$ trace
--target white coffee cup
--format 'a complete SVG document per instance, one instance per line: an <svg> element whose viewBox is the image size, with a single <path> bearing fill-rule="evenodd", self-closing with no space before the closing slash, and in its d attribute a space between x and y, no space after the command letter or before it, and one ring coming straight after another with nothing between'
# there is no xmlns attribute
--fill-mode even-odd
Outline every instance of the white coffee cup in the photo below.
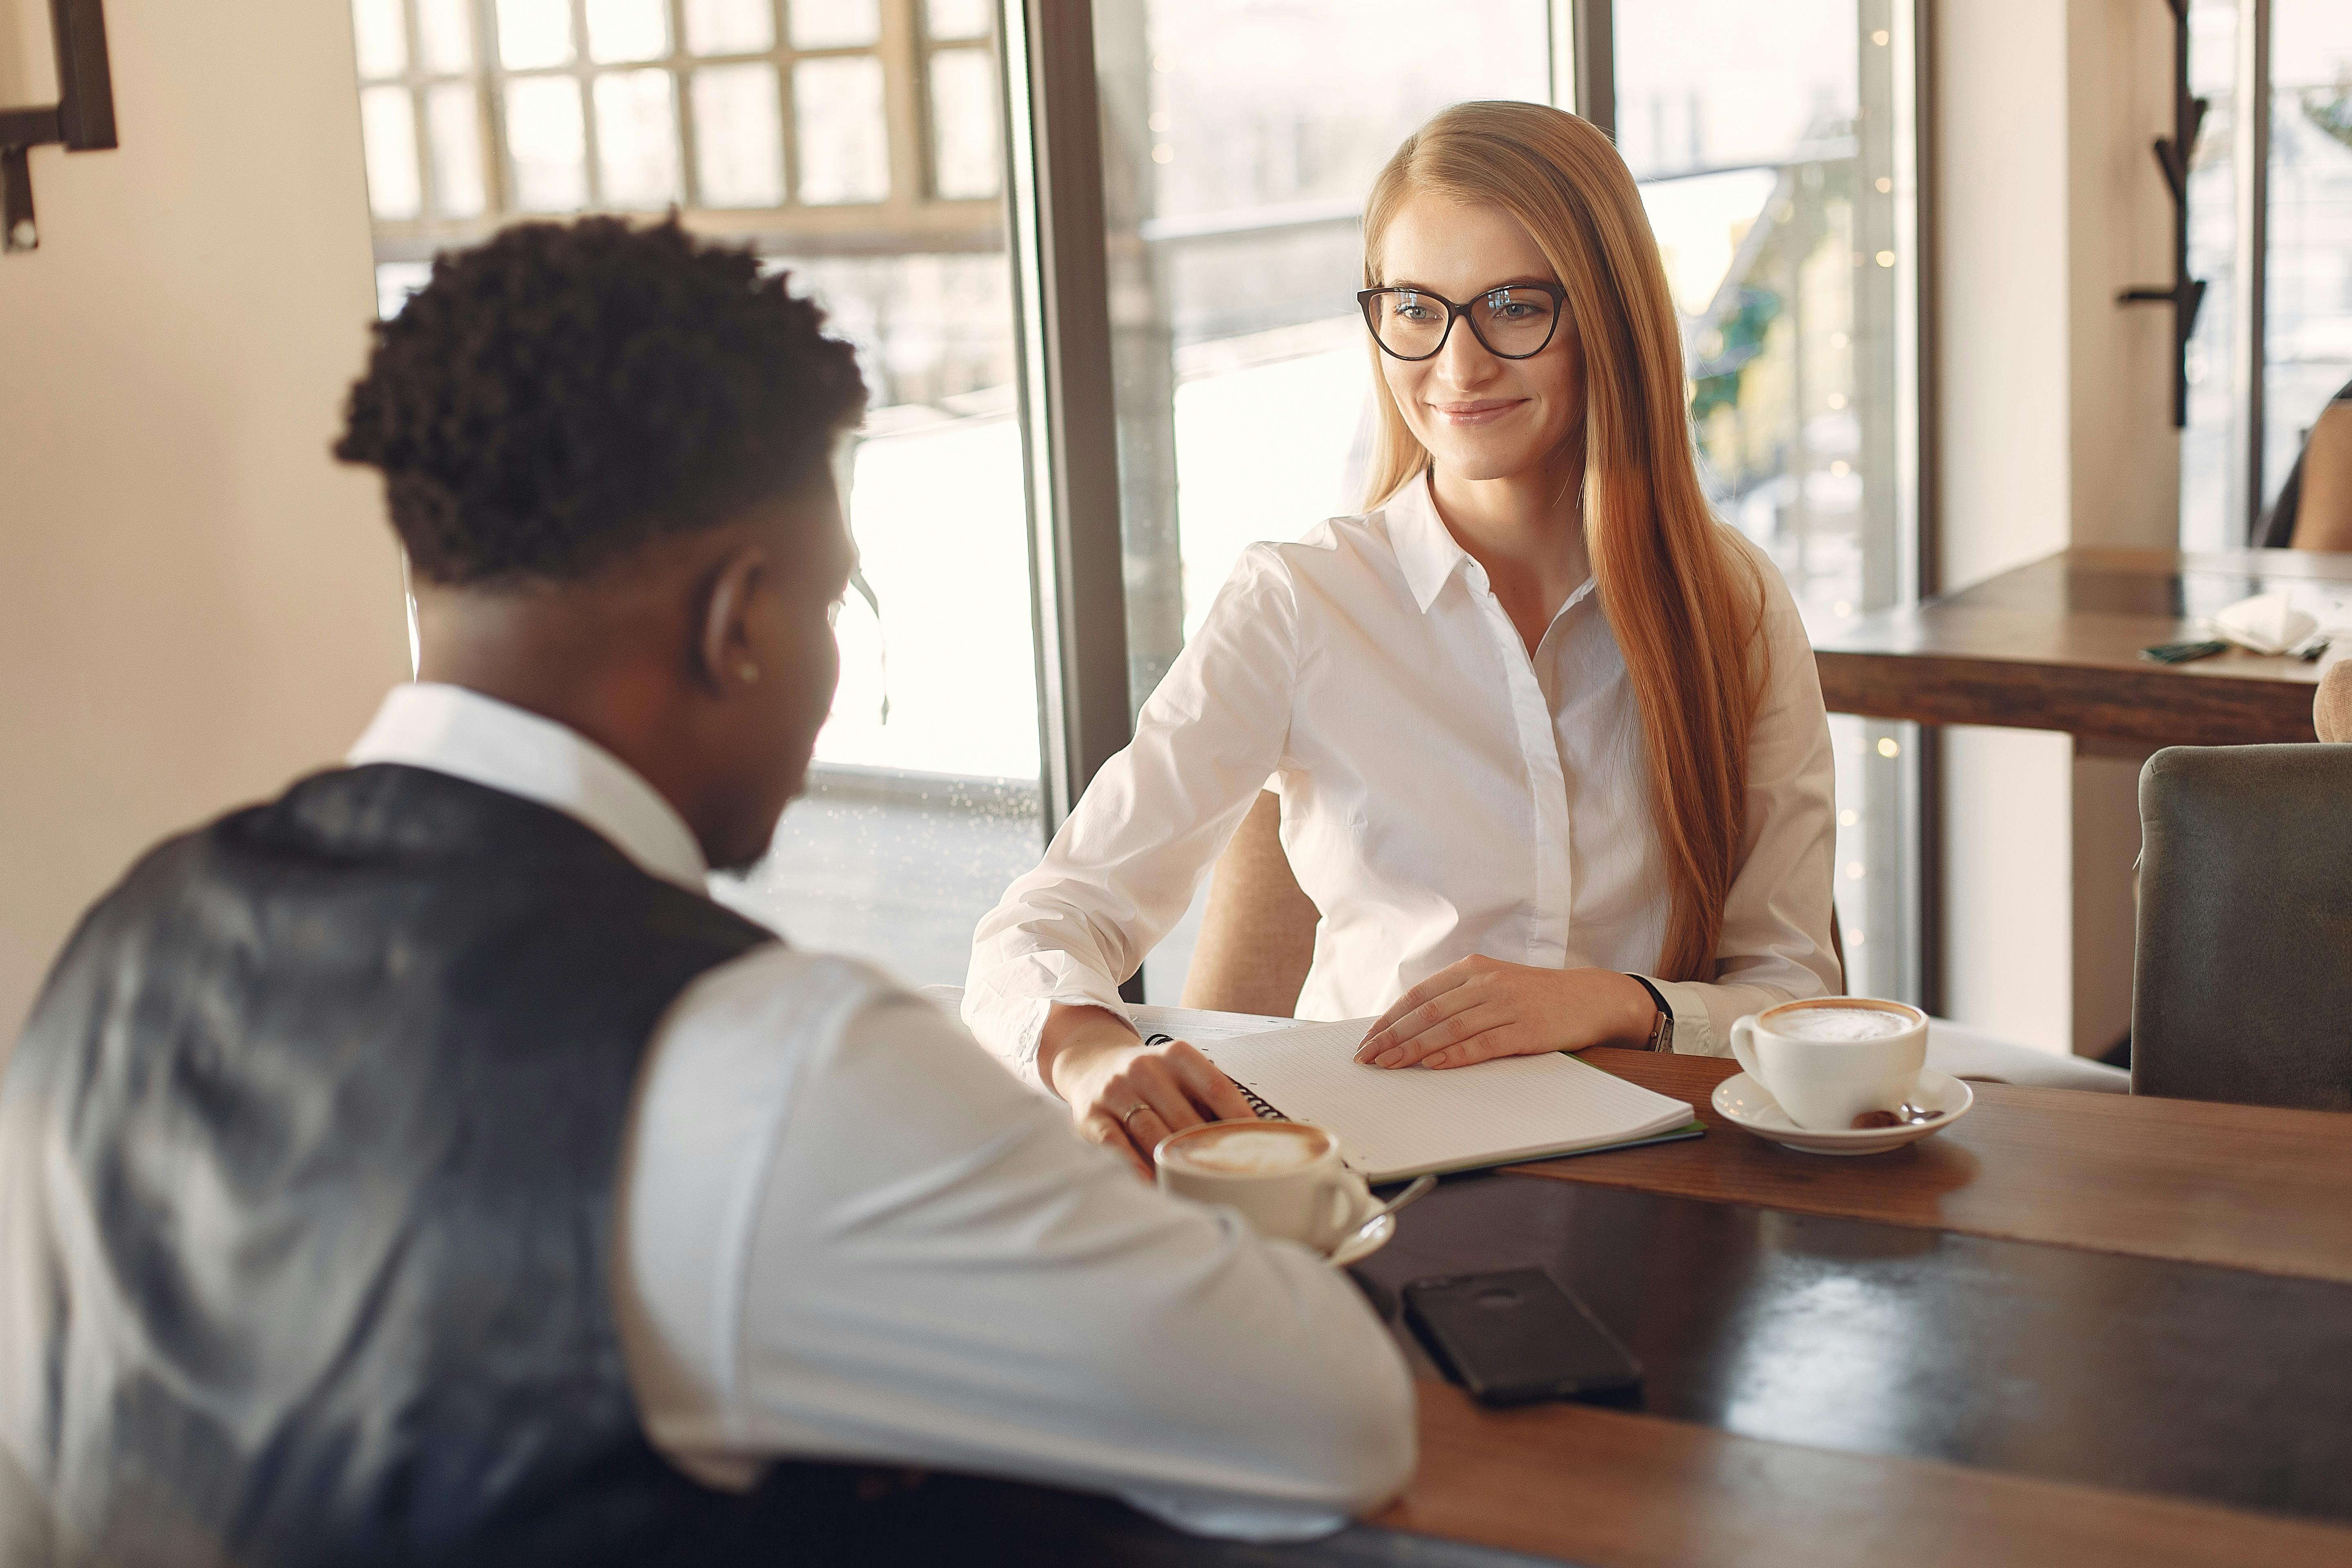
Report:
<svg viewBox="0 0 2352 1568"><path fill-rule="evenodd" d="M1364 1182L1343 1167L1338 1140L1326 1130L1307 1124L1276 1121L1223 1121L1181 1130L1161 1142L1155 1150L1158 1185L1163 1192L1236 1209L1261 1236L1294 1240L1327 1253L1343 1238L1370 1203Z"/></svg>
<svg viewBox="0 0 2352 1568"><path fill-rule="evenodd" d="M1914 1093L1925 1059L1928 1020L1918 1009L1899 1002L1853 997L1823 997L1789 1003L1737 1020L1730 1031L1731 1050L1747 1074L1761 1085L1798 1126L1810 1131L1843 1131L1851 1128L1855 1117L1868 1111L1894 1111Z"/></svg>

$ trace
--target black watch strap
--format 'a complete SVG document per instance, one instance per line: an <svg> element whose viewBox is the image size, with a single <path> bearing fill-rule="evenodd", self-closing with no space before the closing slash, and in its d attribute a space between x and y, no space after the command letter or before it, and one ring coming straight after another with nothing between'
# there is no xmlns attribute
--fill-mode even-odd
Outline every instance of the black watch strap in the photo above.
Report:
<svg viewBox="0 0 2352 1568"><path fill-rule="evenodd" d="M1674 1034L1674 1015L1666 1000L1654 984L1641 975L1629 973L1650 995L1657 1010L1658 1016L1644 1048L1654 1052L1671 1052Z"/></svg>

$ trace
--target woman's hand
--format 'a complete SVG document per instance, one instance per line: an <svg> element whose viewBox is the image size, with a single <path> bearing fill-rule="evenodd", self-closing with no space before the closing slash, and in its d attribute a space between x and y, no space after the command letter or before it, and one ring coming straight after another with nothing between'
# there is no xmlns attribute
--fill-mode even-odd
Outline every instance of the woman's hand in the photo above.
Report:
<svg viewBox="0 0 2352 1568"><path fill-rule="evenodd" d="M1647 989L1626 974L1599 969L1551 970L1475 955L1457 962L1410 989L1380 1017L1355 1054L1355 1061L1384 1068L1455 1068L1501 1057L1580 1049L1613 1041L1637 1045L1648 1039L1658 1013Z"/></svg>
<svg viewBox="0 0 2352 1568"><path fill-rule="evenodd" d="M1055 1006L1038 1053L1040 1076L1070 1106L1080 1135L1122 1155L1146 1181L1153 1179L1152 1150L1172 1131L1209 1121L1251 1119L1255 1114L1230 1079L1193 1046L1181 1040L1147 1047L1124 1022L1102 1008Z"/></svg>

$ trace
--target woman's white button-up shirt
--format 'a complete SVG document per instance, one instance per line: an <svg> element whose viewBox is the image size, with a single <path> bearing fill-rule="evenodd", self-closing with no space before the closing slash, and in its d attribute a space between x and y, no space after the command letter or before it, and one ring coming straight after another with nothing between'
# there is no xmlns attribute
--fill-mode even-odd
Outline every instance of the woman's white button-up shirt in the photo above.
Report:
<svg viewBox="0 0 2352 1568"><path fill-rule="evenodd" d="M1134 742L1103 767L1035 869L1016 881L978 927L963 1014L977 1037L1033 1081L1038 1038L1051 1004L1092 1004L1126 1016L1116 988L1178 920L1262 786L1282 795L1282 841L1300 885L1323 915L1298 1015L1325 1020L1376 1015L1416 982L1472 953L1548 968L1594 966L1646 975L1658 965L1671 905L1666 866L1654 822L1642 721L1627 670L1591 578L1561 605L1532 657L1476 563L1444 527L1423 479L1370 515L1326 521L1296 543L1252 545L1138 721ZM1782 1001L1836 990L1840 978L1830 939L1834 821L1832 754L1814 661L1790 595L1769 557L1726 528L1764 582L1767 679L1750 744L1746 829L1709 982L1658 984L1674 1013L1678 1052L1722 1055L1733 1019Z"/></svg>

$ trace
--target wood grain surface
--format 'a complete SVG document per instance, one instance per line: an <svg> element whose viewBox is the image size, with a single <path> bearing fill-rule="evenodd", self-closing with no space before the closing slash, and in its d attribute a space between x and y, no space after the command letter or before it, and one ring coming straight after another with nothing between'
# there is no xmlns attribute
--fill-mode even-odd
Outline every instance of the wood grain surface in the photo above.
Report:
<svg viewBox="0 0 2352 1568"><path fill-rule="evenodd" d="M2297 1563L2300 1568L2352 1564L2352 1531L2277 1517L2045 1481L1920 1460L1847 1454L1742 1436L1633 1414L1557 1403L1503 1412L1480 1408L1449 1384L1425 1381L1419 1385L1421 1465L1404 1495L1368 1522L1381 1527L1606 1568L1739 1564L1746 1568L1839 1568L1847 1564L2066 1564L2080 1568L2164 1568L2189 1564Z"/></svg>
<svg viewBox="0 0 2352 1568"><path fill-rule="evenodd" d="M2311 741L2315 665L2234 650L2184 665L2166 666L2140 658L2143 647L2204 637L2199 619L2252 593L2295 585L2312 594L2352 594L2352 556L2280 551L2189 554L2176 552L2083 548L2064 552L1926 603L1815 629L1814 645L1825 702L1831 710L1879 718L2063 731L2086 740L2144 746Z"/></svg>
<svg viewBox="0 0 2352 1568"><path fill-rule="evenodd" d="M2297 1277L2352 1282L2352 1115L1975 1083L1976 1107L1949 1129L1888 1154L1845 1158L1801 1153L1755 1137L1719 1117L1708 1101L1715 1085L1739 1069L1733 1060L1594 1048L1582 1058L1638 1084L1693 1103L1708 1130L1703 1139L1513 1167L1519 1173L1776 1208L2201 1263Z"/></svg>

